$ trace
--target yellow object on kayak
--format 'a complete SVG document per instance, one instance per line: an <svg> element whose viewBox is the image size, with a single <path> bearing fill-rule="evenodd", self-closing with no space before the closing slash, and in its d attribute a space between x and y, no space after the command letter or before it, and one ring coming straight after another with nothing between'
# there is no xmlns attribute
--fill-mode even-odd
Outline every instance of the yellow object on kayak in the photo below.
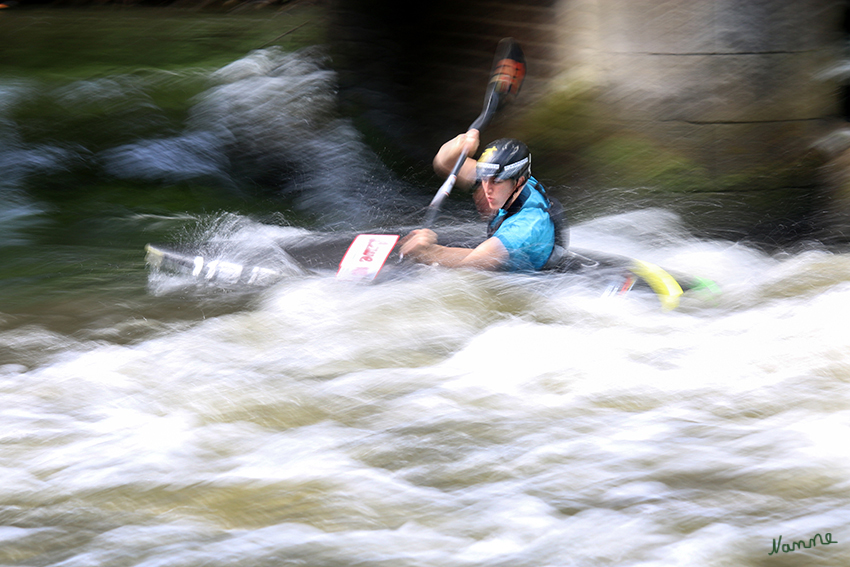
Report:
<svg viewBox="0 0 850 567"><path fill-rule="evenodd" d="M634 260L631 270L635 275L645 280L656 294L661 302L662 308L666 311L674 309L679 305L679 300L683 292L682 288L675 278L668 273L662 268L654 264L638 260Z"/></svg>

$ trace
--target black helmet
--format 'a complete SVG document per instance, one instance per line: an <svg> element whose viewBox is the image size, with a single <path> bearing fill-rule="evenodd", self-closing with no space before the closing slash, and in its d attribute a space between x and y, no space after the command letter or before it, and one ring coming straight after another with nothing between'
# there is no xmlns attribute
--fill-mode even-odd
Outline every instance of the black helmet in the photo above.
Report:
<svg viewBox="0 0 850 567"><path fill-rule="evenodd" d="M476 164L476 178L478 182L487 178L494 178L499 181L507 179L517 179L530 176L530 167L531 155L526 145L518 140L504 138L492 142L486 146Z"/></svg>

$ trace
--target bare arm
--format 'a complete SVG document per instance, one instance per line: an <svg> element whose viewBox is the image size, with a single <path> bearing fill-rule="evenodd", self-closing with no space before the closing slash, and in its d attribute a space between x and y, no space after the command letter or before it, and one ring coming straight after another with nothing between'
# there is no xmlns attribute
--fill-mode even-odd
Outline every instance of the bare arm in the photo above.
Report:
<svg viewBox="0 0 850 567"><path fill-rule="evenodd" d="M401 255L411 258L420 263L435 264L451 268L471 268L487 270L495 270L501 267L508 259L508 253L501 241L493 236L474 249L443 246L436 244L436 235L433 231L426 229L420 229L412 232L402 240Z"/></svg>
<svg viewBox="0 0 850 567"><path fill-rule="evenodd" d="M468 156L474 155L480 142L478 130L474 129L459 135L445 143L434 157L433 164L434 170L440 175L446 177L451 173L463 149L466 148ZM476 161L470 157L466 157L458 175L457 183L466 188L471 187L475 182L475 167Z"/></svg>

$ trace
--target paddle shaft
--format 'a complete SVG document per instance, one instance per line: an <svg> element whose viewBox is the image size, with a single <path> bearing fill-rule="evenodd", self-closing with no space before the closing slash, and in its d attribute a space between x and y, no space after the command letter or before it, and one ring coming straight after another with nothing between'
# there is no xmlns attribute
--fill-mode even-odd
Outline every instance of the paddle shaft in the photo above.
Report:
<svg viewBox="0 0 850 567"><path fill-rule="evenodd" d="M499 41L488 87L485 94L484 106L479 116L470 126L468 130L480 130L487 125L498 109L502 105L510 100L511 96L501 97L500 94L516 96L525 76L525 59L519 46L510 37ZM441 204L450 194L457 180L460 171L469 155L464 147L452 170L435 195L428 207L424 226L429 229L437 217Z"/></svg>

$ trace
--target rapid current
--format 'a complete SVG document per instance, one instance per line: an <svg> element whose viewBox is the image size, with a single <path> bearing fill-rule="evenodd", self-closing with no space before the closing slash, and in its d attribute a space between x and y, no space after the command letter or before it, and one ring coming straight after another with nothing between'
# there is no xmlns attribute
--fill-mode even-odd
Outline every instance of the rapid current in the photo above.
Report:
<svg viewBox="0 0 850 567"><path fill-rule="evenodd" d="M145 268L143 245L149 241L213 247L225 254L246 250L273 266L286 263L277 242L308 231L387 226L412 219L431 195L390 174L348 120L334 116L335 79L315 49L289 53L272 49L253 52L223 68L172 73L154 70L53 83L11 78L0 79L0 275L0 564L29 567L404 566L842 566L850 562L850 257L811 242L771 255L742 243L695 238L668 210L640 209L580 222L571 229L574 246L632 256L716 281L720 294L685 298L677 310L664 311L652 295L604 296L574 278L496 275L431 268L374 286L338 282L329 274L298 273L262 289L233 289ZM35 101L81 115L107 110L95 134L66 123L61 137L20 108ZM185 118L175 121L152 92L196 89Z"/></svg>

